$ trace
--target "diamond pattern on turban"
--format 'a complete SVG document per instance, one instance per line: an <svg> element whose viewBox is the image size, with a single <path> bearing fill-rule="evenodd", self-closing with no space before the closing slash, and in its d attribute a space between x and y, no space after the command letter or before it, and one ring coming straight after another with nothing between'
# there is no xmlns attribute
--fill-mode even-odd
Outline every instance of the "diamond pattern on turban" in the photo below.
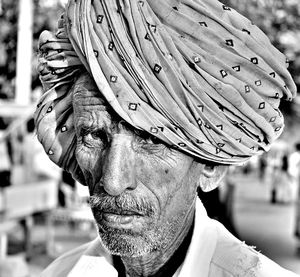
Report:
<svg viewBox="0 0 300 277"><path fill-rule="evenodd" d="M215 0L74 0L70 0L60 21L57 35L46 32L42 33L40 39L39 71L45 92L36 111L36 118L38 137L52 160L78 177L78 166L74 156L76 141L72 117L72 86L82 71L87 71L94 80L99 91L119 116L136 128L144 130L156 136L171 146L179 149L190 155L209 161L224 164L238 164L246 161L255 154L268 150L271 144L281 133L284 125L282 115L278 108L281 98L291 100L296 94L295 84L287 70L286 58L273 46L262 31L239 13Z"/></svg>

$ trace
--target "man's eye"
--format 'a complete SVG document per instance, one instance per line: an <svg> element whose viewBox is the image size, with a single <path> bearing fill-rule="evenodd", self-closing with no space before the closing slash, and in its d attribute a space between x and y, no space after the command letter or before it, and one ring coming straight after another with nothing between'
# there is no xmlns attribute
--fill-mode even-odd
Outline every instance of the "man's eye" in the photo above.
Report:
<svg viewBox="0 0 300 277"><path fill-rule="evenodd" d="M135 133L140 141L150 143L154 143L154 144L158 143L158 139L154 136L153 136L150 134L144 131L138 130L134 130Z"/></svg>
<svg viewBox="0 0 300 277"><path fill-rule="evenodd" d="M135 131L136 134L140 140L146 143L153 144L160 144L162 143L161 140L154 136L144 131L136 130Z"/></svg>
<svg viewBox="0 0 300 277"><path fill-rule="evenodd" d="M106 141L107 139L107 134L102 130L95 130L97 131L92 131L90 134L93 139L98 140Z"/></svg>
<svg viewBox="0 0 300 277"><path fill-rule="evenodd" d="M162 142L160 139L152 135L150 135L149 140L154 144L161 144Z"/></svg>
<svg viewBox="0 0 300 277"><path fill-rule="evenodd" d="M108 138L106 133L102 130L97 130L90 132L85 132L87 133L83 134L82 139L84 144L90 146L106 146L108 142Z"/></svg>

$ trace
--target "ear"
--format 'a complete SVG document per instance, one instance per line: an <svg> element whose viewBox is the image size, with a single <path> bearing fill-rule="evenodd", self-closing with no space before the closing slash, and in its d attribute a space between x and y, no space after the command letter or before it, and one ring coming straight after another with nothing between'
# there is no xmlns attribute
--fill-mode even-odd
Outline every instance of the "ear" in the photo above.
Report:
<svg viewBox="0 0 300 277"><path fill-rule="evenodd" d="M229 166L227 165L215 165L205 164L202 169L202 173L200 176L199 181L199 185L201 189L205 192L211 191L217 187L226 174L228 170Z"/></svg>

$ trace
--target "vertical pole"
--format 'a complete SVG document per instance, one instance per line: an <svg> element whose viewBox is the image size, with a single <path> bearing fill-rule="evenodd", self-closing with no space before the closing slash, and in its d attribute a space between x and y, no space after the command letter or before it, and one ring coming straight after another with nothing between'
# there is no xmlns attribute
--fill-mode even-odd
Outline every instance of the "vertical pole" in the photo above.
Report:
<svg viewBox="0 0 300 277"><path fill-rule="evenodd" d="M17 56L16 67L17 65L16 74L16 84L15 103L21 105L28 105L30 102L31 93L32 55L32 39L33 7L33 0L19 0L18 38L17 43Z"/></svg>
<svg viewBox="0 0 300 277"><path fill-rule="evenodd" d="M7 239L7 235L4 231L3 233L0 233L0 261L5 259L7 255L7 245L8 241Z"/></svg>

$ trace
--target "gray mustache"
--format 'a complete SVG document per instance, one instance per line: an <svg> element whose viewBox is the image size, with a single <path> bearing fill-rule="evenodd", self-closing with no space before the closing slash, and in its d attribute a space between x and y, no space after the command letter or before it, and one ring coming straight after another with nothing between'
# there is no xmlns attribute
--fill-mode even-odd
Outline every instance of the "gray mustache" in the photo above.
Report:
<svg viewBox="0 0 300 277"><path fill-rule="evenodd" d="M155 209L151 203L144 199L138 199L132 196L124 194L125 195L121 195L114 197L108 195L100 194L98 195L93 195L89 197L89 204L93 211L98 213L99 212L109 212L119 214L123 212L130 212L135 213L140 215L151 216L155 214Z"/></svg>

